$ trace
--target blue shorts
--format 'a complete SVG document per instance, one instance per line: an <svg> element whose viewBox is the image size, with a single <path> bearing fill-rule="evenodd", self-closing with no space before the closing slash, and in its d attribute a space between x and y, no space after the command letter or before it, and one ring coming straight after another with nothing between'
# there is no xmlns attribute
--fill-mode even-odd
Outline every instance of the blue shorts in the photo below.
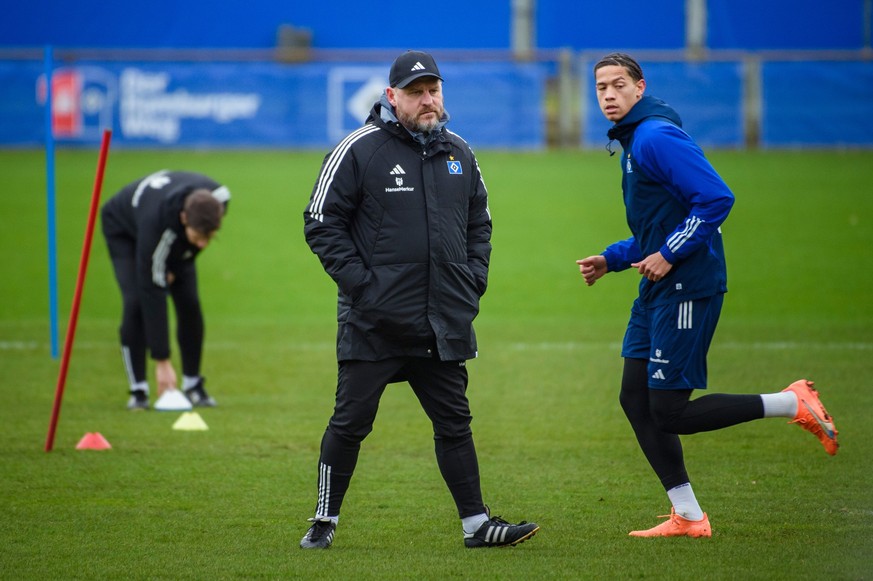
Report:
<svg viewBox="0 0 873 581"><path fill-rule="evenodd" d="M648 308L637 298L633 305L622 348L622 358L648 359L649 388L662 389L705 389L707 385L707 353L715 331L725 295L719 294L710 297Z"/></svg>

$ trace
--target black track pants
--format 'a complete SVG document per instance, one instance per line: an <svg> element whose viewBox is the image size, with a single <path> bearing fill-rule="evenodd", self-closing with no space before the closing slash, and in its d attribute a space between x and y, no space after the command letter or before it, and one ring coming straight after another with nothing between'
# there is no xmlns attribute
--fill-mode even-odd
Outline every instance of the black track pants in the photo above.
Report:
<svg viewBox="0 0 873 581"><path fill-rule="evenodd" d="M337 517L356 465L361 443L372 430L381 397L388 383L408 381L433 425L436 457L441 474L454 499L460 518L485 512L481 495L478 462L470 427L471 417L466 392L468 377L463 362L442 362L436 359L404 357L373 362L359 361L342 361L339 366L335 408L322 440L319 464L317 515Z"/></svg>
<svg viewBox="0 0 873 581"><path fill-rule="evenodd" d="M119 332L125 370L131 384L146 381L146 357L147 347L142 309L137 286L135 248L134 239L122 236L107 236L106 239L117 281L121 290L123 307L121 324ZM176 335L179 347L183 375L194 377L200 375L204 335L204 322L199 297L196 270L192 261L174 271L174 281L169 288L176 315L177 331Z"/></svg>

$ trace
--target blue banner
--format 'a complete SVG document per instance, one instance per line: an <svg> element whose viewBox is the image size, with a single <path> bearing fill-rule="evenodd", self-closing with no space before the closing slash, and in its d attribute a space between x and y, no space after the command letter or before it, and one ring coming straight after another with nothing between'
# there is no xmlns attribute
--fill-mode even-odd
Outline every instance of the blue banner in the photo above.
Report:
<svg viewBox="0 0 873 581"><path fill-rule="evenodd" d="M766 63L762 66L763 102L761 142L768 147L831 146L873 146L873 62L822 62L780 62Z"/></svg>
<svg viewBox="0 0 873 581"><path fill-rule="evenodd" d="M95 145L106 127L113 129L113 146L161 147L283 147L328 148L361 124L387 84L388 63L299 64L259 63L154 63L85 62L55 69L52 74L53 134L58 144ZM506 63L441 63L446 107L452 118L448 128L464 137L472 147L542 148L545 144L544 97L546 71L543 65ZM39 63L26 61L0 61L0 145L41 146L44 141L45 76Z"/></svg>

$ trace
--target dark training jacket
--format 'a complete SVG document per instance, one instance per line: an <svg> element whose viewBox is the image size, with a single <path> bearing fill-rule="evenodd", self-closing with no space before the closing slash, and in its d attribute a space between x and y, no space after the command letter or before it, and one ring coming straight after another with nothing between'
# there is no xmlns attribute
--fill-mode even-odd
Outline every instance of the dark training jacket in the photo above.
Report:
<svg viewBox="0 0 873 581"><path fill-rule="evenodd" d="M325 158L304 215L306 240L338 287L337 360L378 360L399 356L438 357L442 360L464 360L476 357L477 345L472 323L479 311L479 299L486 291L492 227L485 188L475 156L464 140L442 127L426 146L418 143L400 123L382 119L382 104L376 103L365 125L347 136Z"/></svg>
<svg viewBox="0 0 873 581"><path fill-rule="evenodd" d="M200 249L189 243L180 216L185 200L192 191L203 188L210 190L213 196L223 203L226 212L230 197L230 191L207 176L191 172L161 170L125 186L104 204L101 213L103 231L108 240L119 237L130 239L135 245L135 252L138 298L142 308L147 344L152 358L159 360L168 358L170 354L167 303L167 273L177 271L193 262ZM119 251L110 247L110 253Z"/></svg>
<svg viewBox="0 0 873 581"><path fill-rule="evenodd" d="M609 271L621 271L643 258L659 251L673 267L662 280L653 282L643 277L640 282L640 298L649 306L673 303L706 297L728 291L724 249L720 227L727 217L734 203L733 194L706 158L702 150L681 127L679 116L669 105L654 97L644 96L608 133L609 139L618 139L624 149L621 161L622 185L627 221L633 237L610 245L604 252Z"/></svg>

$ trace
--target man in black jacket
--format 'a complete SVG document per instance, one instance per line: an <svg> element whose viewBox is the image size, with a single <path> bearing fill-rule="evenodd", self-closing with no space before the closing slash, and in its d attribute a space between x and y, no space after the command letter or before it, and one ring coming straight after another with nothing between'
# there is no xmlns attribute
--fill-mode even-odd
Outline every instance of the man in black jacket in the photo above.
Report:
<svg viewBox="0 0 873 581"><path fill-rule="evenodd" d="M102 228L123 300L123 313L120 334L123 360L130 386L129 410L144 410L149 408L149 390L146 374L146 350L156 362L156 378L159 394L177 387L177 376L170 359L167 294L173 299L177 322L177 335L182 365L184 392L193 405L209 407L217 405L205 390L205 380L200 374L204 328L203 316L199 299L194 258L208 245L220 226L230 197L229 190L207 176L190 172L162 170L126 185L105 203L101 211Z"/></svg>
<svg viewBox="0 0 873 581"><path fill-rule="evenodd" d="M388 383L408 381L433 425L437 462L462 519L465 547L513 546L533 536L539 528L533 523L512 524L489 515L481 495L477 457L470 428L471 416L466 391L468 380L465 362L478 354L472 322L479 310L479 299L486 290L492 228L486 190L475 155L463 139L444 128L449 118L443 107L442 78L433 57L425 52L409 51L397 57L390 70L389 84L364 126L351 133L326 156L304 215L306 240L338 287L337 384L335 408L322 440L318 474L318 496L313 523L299 545L303 548L328 548L332 542L343 499L355 467L361 442L371 431L381 396Z"/></svg>

